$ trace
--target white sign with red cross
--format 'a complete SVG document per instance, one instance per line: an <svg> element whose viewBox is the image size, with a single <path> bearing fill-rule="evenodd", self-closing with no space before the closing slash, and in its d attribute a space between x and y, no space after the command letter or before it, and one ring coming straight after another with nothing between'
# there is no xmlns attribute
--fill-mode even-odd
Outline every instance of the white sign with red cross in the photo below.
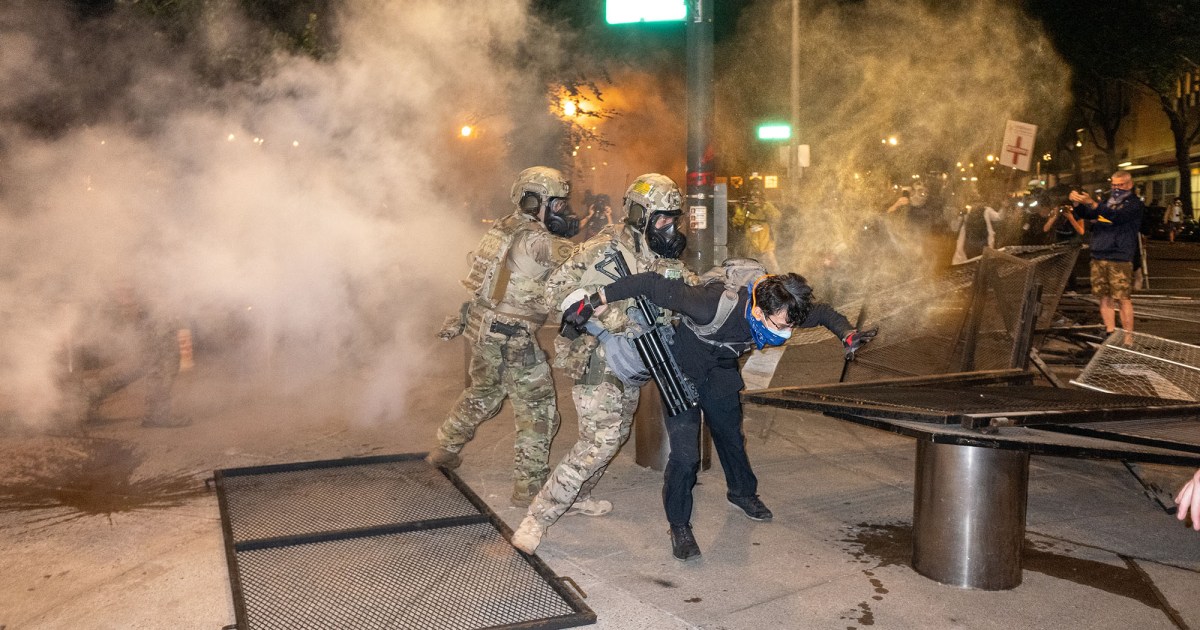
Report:
<svg viewBox="0 0 1200 630"><path fill-rule="evenodd" d="M1010 120L1007 121L1002 148L1000 163L1018 170L1029 171L1037 128L1035 125Z"/></svg>

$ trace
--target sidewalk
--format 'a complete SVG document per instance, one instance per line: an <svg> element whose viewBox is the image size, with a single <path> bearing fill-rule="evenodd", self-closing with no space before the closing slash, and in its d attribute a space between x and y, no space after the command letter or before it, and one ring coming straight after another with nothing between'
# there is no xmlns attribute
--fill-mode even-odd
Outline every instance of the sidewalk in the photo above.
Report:
<svg viewBox="0 0 1200 630"><path fill-rule="evenodd" d="M578 582L604 629L723 628L1157 628L1200 627L1200 537L1154 505L1120 464L1034 457L1031 471L1024 583L1010 592L979 592L939 585L908 567L915 445L906 438L810 414L748 407L745 432L764 500L776 515L772 523L753 523L726 503L719 465L701 474L693 523L704 557L686 564L672 558L660 501L661 474L635 465L630 443L609 469L596 494L615 503L613 514L599 518L568 516L551 528L538 552L555 571ZM407 419L392 426L355 427L347 411L362 385L351 379L284 400L248 395L210 405L193 427L147 430L115 410L116 421L74 437L0 436L1 554L6 564L0 575L0 628L15 629L217 629L234 622L216 498L201 482L217 468L425 450L462 377L446 365L426 379ZM514 528L524 512L508 505L513 418L507 408L469 444L460 476ZM828 369L836 380L838 348L820 344L789 353L784 362L792 377L818 379ZM559 460L573 442L575 419L568 404L552 458ZM1178 487L1188 471L1155 467L1163 486Z"/></svg>

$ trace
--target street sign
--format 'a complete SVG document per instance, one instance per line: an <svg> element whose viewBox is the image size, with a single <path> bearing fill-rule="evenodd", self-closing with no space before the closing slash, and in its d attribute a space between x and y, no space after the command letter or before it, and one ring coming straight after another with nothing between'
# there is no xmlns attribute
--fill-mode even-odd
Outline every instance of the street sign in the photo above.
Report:
<svg viewBox="0 0 1200 630"><path fill-rule="evenodd" d="M785 140L790 139L791 135L790 125L774 123L768 123L757 126L757 135L759 140Z"/></svg>
<svg viewBox="0 0 1200 630"><path fill-rule="evenodd" d="M1006 125L1000 160L1001 164L1018 170L1029 171L1037 128L1036 125L1009 120Z"/></svg>
<svg viewBox="0 0 1200 630"><path fill-rule="evenodd" d="M645 22L676 21L684 21L687 14L687 0L606 0L606 23L611 24L619 24Z"/></svg>
<svg viewBox="0 0 1200 630"><path fill-rule="evenodd" d="M768 175L764 177L764 189L777 189L779 184L777 175Z"/></svg>

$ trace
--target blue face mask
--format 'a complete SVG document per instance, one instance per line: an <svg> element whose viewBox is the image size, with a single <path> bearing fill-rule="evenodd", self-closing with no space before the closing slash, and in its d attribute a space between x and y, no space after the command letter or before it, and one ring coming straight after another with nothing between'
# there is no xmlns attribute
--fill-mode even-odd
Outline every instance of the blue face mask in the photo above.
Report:
<svg viewBox="0 0 1200 630"><path fill-rule="evenodd" d="M744 315L750 327L757 349L761 350L767 346L776 346L783 345L790 337L792 332L790 328L783 331L775 331L768 327L766 323L753 315L754 291L757 280L750 283L748 287L751 298L746 305Z"/></svg>

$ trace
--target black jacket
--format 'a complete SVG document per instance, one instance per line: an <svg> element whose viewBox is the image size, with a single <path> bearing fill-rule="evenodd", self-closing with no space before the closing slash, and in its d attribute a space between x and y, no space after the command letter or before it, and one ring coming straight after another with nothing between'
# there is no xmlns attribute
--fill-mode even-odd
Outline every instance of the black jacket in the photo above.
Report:
<svg viewBox="0 0 1200 630"><path fill-rule="evenodd" d="M743 286L739 291L739 302L724 324L711 336L711 340L723 343L747 344L741 354L703 341L686 325L677 325L672 351L683 372L699 387L707 388L710 396L718 397L735 393L745 387L738 369L737 358L753 347L753 338L749 324L744 316L749 290ZM681 280L665 278L657 273L641 273L620 279L605 287L606 301L613 302L643 295L656 305L683 315L702 325L713 321L725 286L716 282L692 287ZM853 327L847 319L827 304L817 302L799 328L809 328L822 325L842 339Z"/></svg>

